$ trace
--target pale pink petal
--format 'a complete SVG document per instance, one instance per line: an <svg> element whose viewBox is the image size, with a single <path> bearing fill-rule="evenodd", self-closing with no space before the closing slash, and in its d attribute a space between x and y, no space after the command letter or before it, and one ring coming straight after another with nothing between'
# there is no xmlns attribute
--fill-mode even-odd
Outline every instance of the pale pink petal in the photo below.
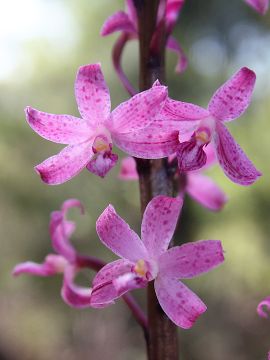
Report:
<svg viewBox="0 0 270 360"><path fill-rule="evenodd" d="M202 169L200 170L205 170L209 168L215 164L216 162L217 164L217 160L214 147L213 147L212 143L209 143L206 147L205 145L204 151L207 157L206 163Z"/></svg>
<svg viewBox="0 0 270 360"><path fill-rule="evenodd" d="M70 221L65 220L63 214L59 211L55 211L51 213L49 229L50 235L52 242L53 249L59 254L63 256L70 261L75 261L76 256L76 252L71 244L69 239L75 229L75 223Z"/></svg>
<svg viewBox="0 0 270 360"><path fill-rule="evenodd" d="M269 0L246 0L244 1L259 13L263 15L268 11L269 5Z"/></svg>
<svg viewBox="0 0 270 360"><path fill-rule="evenodd" d="M157 18L156 23L157 23L154 36L157 32L159 32L161 27L164 27L165 17L166 12L167 0L160 0L159 3L157 14Z"/></svg>
<svg viewBox="0 0 270 360"><path fill-rule="evenodd" d="M203 206L211 210L216 211L221 210L227 201L227 197L224 192L220 189L212 179L207 176L202 175L198 173L187 173L187 182L186 191L192 198Z"/></svg>
<svg viewBox="0 0 270 360"><path fill-rule="evenodd" d="M44 277L54 275L58 273L62 273L64 270L65 265L66 267L67 261L62 256L58 255L51 254L46 257L44 262L41 264L29 261L16 265L12 272L13 275L16 276L23 274L29 274L37 276L41 276Z"/></svg>
<svg viewBox="0 0 270 360"><path fill-rule="evenodd" d="M175 198L163 196L157 196L149 202L146 208L143 216L141 232L142 232L141 236L147 250L149 254L152 258L158 258L160 254L167 250L168 247L174 233L180 212L183 204L183 200L179 197Z"/></svg>
<svg viewBox="0 0 270 360"><path fill-rule="evenodd" d="M88 288L79 286L74 283L74 278L76 274L76 268L73 266L67 266L65 269L64 274L63 285L61 291L61 295L65 303L66 303L70 306L76 308L89 308L90 306L90 301L91 293L92 289L90 287Z"/></svg>
<svg viewBox="0 0 270 360"><path fill-rule="evenodd" d="M257 311L258 315L264 318L268 318L269 317L270 305L270 298L269 296L267 297L259 303L257 307Z"/></svg>
<svg viewBox="0 0 270 360"><path fill-rule="evenodd" d="M96 223L96 229L102 243L106 246L113 252L117 255L123 258L131 261L136 262L141 259L147 259L148 257L147 252L143 243L138 236L129 226L116 212L112 205L109 205L99 217Z"/></svg>
<svg viewBox="0 0 270 360"><path fill-rule="evenodd" d="M69 209L76 207L80 209L81 213L83 213L84 209L80 201L76 199L69 199L62 204L61 211L55 211L51 213L50 223L49 227L49 231L52 242L53 249L59 254L66 258L70 262L74 262L76 259L76 252L74 248L70 242L70 238L72 234L76 227L74 222L66 220L65 217Z"/></svg>
<svg viewBox="0 0 270 360"><path fill-rule="evenodd" d="M113 284L118 294L122 295L127 292L135 289L147 287L148 282L146 279L141 277L134 273L130 272L119 276L119 277L113 280Z"/></svg>
<svg viewBox="0 0 270 360"><path fill-rule="evenodd" d="M188 141L183 142L179 144L176 154L178 162L178 167L180 171L180 172L184 172L197 170L203 167L206 163L207 158L203 148L204 144L202 145L198 145L196 140L195 139L194 134L191 139Z"/></svg>
<svg viewBox="0 0 270 360"><path fill-rule="evenodd" d="M176 152L177 148L179 144L179 136L178 131L169 131L163 128L163 124L155 122L148 127L144 129L138 131L125 134L112 134L113 142L117 146L123 151L132 156L140 158L153 159L161 158L166 157Z"/></svg>
<svg viewBox="0 0 270 360"><path fill-rule="evenodd" d="M178 58L176 68L175 66L175 70L177 73L181 73L185 71L188 65L188 61L186 56L180 44L174 37L170 36L167 41L166 44L166 48L170 50L176 54Z"/></svg>
<svg viewBox="0 0 270 360"><path fill-rule="evenodd" d="M173 247L160 256L159 261L159 273L167 277L176 279L183 278L192 278L196 276L209 271L221 264L224 260L223 249L220 241L216 240L203 240L191 243L187 243L181 246Z"/></svg>
<svg viewBox="0 0 270 360"><path fill-rule="evenodd" d="M108 128L109 128L114 136L119 134L123 134L137 131L145 128L154 122L155 118L159 113L167 98L167 88L164 86L153 86L153 87L134 96L129 100L120 104L112 113L110 119L107 123Z"/></svg>
<svg viewBox="0 0 270 360"><path fill-rule="evenodd" d="M123 51L125 46L128 41L134 38L134 37L127 33L122 33L118 39L116 41L113 47L112 54L112 58L114 67L117 74L120 80L125 88L131 96L135 95L137 92L134 88L129 81L122 68L121 61Z"/></svg>
<svg viewBox="0 0 270 360"><path fill-rule="evenodd" d="M73 144L80 143L86 140L90 137L92 132L88 126L85 120L74 117L70 115L58 115L42 112L28 106L25 110L26 118L27 122L35 132L44 138L51 141L62 144Z"/></svg>
<svg viewBox="0 0 270 360"><path fill-rule="evenodd" d="M101 30L101 34L102 36L106 36L113 33L117 31L136 33L136 31L133 24L128 15L123 11L118 11L110 16L104 23Z"/></svg>
<svg viewBox="0 0 270 360"><path fill-rule="evenodd" d="M256 79L255 73L251 70L246 67L242 68L236 73L224 84L215 92L208 105L208 109L212 116L220 120L224 121L233 120L239 117L246 110L250 103Z"/></svg>
<svg viewBox="0 0 270 360"><path fill-rule="evenodd" d="M182 283L175 279L167 278L169 277L158 276L155 281L155 289L158 300L163 310L171 320L178 326L185 329L191 328L199 316L206 311L207 307L195 294Z"/></svg>
<svg viewBox="0 0 270 360"><path fill-rule="evenodd" d="M129 17L134 25L134 26L137 30L137 13L136 9L134 5L134 1L132 0L127 0L125 1L126 5L126 11L129 16Z"/></svg>
<svg viewBox="0 0 270 360"><path fill-rule="evenodd" d="M218 122L216 128L216 133L214 136L214 141L218 160L224 172L232 181L241 185L250 185L256 181L261 174L254 166L237 143L235 141L229 132L224 125L220 122Z"/></svg>
<svg viewBox="0 0 270 360"><path fill-rule="evenodd" d="M92 307L104 307L113 304L115 300L121 296L121 293L117 291L117 290L113 284L113 280L123 275L131 272L134 265L130 262L126 260L121 259L110 263L106 265L98 272L93 281L93 287L90 302Z"/></svg>
<svg viewBox="0 0 270 360"><path fill-rule="evenodd" d="M61 207L61 210L64 216L66 215L69 210L70 209L74 208L78 208L79 209L81 214L85 213L84 212L84 207L82 203L77 199L72 198L64 201Z"/></svg>
<svg viewBox="0 0 270 360"><path fill-rule="evenodd" d="M176 23L180 12L183 6L185 1L183 0L167 0L166 9L166 13L165 17L167 30L167 33L171 33Z"/></svg>
<svg viewBox="0 0 270 360"><path fill-rule="evenodd" d="M75 83L75 94L80 114L87 121L89 125L94 127L104 123L104 122L108 117L110 113L111 106L109 89L108 88L103 75L100 64L89 64L91 65L81 66L78 71Z"/></svg>
<svg viewBox="0 0 270 360"><path fill-rule="evenodd" d="M90 161L87 166L88 170L96 175L101 176L99 177L104 178L107 174L116 164L118 160L118 155L114 154L110 152L105 152L104 154L100 153L95 154Z"/></svg>
<svg viewBox="0 0 270 360"><path fill-rule="evenodd" d="M136 167L136 162L134 158L132 157L125 157L121 162L121 166L119 175L118 177L122 180L138 180L138 175Z"/></svg>
<svg viewBox="0 0 270 360"><path fill-rule="evenodd" d="M50 185L56 185L61 184L69 180L78 174L87 164L90 160L93 154L92 148L92 144L88 142L85 142L80 144L67 146L60 153L49 158L40 164L35 167L35 169L39 174L42 180L46 183Z"/></svg>

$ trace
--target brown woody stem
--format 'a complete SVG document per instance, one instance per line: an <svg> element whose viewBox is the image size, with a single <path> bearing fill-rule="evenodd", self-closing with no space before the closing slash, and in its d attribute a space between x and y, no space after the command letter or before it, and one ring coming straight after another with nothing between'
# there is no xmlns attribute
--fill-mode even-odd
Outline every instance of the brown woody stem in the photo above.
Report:
<svg viewBox="0 0 270 360"><path fill-rule="evenodd" d="M165 83L165 44L166 40L165 25L164 21L159 24L157 35L156 24L157 13L160 2L159 0L132 0L137 11L138 20L140 55L140 92L151 87L154 81L158 79L161 83ZM148 325L149 335L147 344L148 360L178 360L177 327L172 323L163 311L160 306L155 293L153 281L148 285L148 307ZM167 159L151 160L137 159L137 169L139 176L139 180L141 203L141 209L143 213L148 203L154 196L162 194L169 196L173 196L173 176L170 171ZM153 39L155 44L152 47ZM153 36L155 31L155 38Z"/></svg>

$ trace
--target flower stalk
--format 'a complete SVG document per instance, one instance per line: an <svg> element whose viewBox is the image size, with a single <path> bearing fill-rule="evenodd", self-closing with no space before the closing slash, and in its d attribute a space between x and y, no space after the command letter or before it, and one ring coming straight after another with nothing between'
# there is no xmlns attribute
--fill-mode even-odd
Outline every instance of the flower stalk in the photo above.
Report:
<svg viewBox="0 0 270 360"><path fill-rule="evenodd" d="M165 30L165 23L162 23L159 28L158 39L155 39L155 51L151 50L151 43L155 31L157 14L160 0L132 0L137 11L139 36L140 62L140 92L151 87L154 81L158 79L161 83L165 83L165 45L166 41ZM149 333L147 346L148 360L178 360L178 355L177 328L169 319L160 306L156 296L153 281L148 285L147 294L148 329ZM160 194L169 196L173 196L173 175L169 172L167 160L162 159L156 160L151 160L137 159L137 169L139 176L141 207L142 214L151 199L155 196Z"/></svg>

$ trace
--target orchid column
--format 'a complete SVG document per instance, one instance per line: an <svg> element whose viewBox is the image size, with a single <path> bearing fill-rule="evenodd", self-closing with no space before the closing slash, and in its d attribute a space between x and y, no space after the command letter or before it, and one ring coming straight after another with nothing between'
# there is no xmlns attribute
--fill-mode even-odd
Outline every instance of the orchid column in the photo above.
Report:
<svg viewBox="0 0 270 360"><path fill-rule="evenodd" d="M165 46L166 40L164 16L159 23L158 29L156 29L157 10L165 11L166 2L162 0L132 0L137 12L139 36L140 58L140 91L146 90L152 86L153 82L157 79L161 82L165 82ZM148 350L148 360L178 360L177 328L168 318L161 308L156 296L153 281L148 285L148 319L149 327ZM139 176L142 214L151 199L156 195L162 194L172 196L173 190L173 180L172 176L168 171L168 164L166 159L154 160L149 160L137 159L137 169Z"/></svg>

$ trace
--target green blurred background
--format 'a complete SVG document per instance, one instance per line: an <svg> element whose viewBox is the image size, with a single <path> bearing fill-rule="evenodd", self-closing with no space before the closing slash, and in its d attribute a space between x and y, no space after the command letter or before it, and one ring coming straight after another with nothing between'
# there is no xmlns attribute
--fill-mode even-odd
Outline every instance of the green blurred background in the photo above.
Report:
<svg viewBox="0 0 270 360"><path fill-rule="evenodd" d="M113 12L123 7L123 1L55 0L0 0L0 236L1 240L0 283L0 359L46 360L101 359L132 360L146 359L143 335L121 300L106 310L74 310L67 307L60 298L61 277L45 278L22 276L13 280L10 272L16 263L32 259L40 262L51 249L48 228L49 213L60 206L65 199L75 197L84 202L87 212L82 218L74 211L71 216L77 221L78 226L73 241L80 251L101 257L109 262L114 256L100 244L95 231L95 220L110 202L135 230L139 231L140 219L138 185L134 182L122 182L117 179L119 164L103 181L86 171L64 185L53 187L42 184L32 167L57 152L61 147L42 139L31 130L24 119L24 106L30 105L43 111L78 115L73 89L75 75L78 67L83 64L101 62L114 106L128 98L113 70L111 62L111 49L117 35L101 39L99 32L104 20ZM167 77L171 97L205 106L217 87L242 66L248 66L257 72L257 82L252 104L243 117L229 125L231 132L264 175L257 183L250 187L241 187L229 181L218 167L208 171L229 196L229 202L221 213L211 213L188 199L184 207L180 230L186 241L205 239L221 239L226 252L226 261L221 267L206 275L188 282L189 286L207 303L208 310L190 331L179 330L181 360L264 360L270 345L270 321L259 318L255 311L259 301L270 293L269 271L270 267L270 218L269 160L270 68L270 13L264 17L259 16L240 0L229 1L219 0L188 0L174 33L181 43L189 59L189 67L185 74L179 77L174 74L175 56L167 55ZM133 83L137 83L137 42L128 44L124 56L124 67ZM89 285L90 272L79 278L80 284ZM143 290L134 293L143 306Z"/></svg>

